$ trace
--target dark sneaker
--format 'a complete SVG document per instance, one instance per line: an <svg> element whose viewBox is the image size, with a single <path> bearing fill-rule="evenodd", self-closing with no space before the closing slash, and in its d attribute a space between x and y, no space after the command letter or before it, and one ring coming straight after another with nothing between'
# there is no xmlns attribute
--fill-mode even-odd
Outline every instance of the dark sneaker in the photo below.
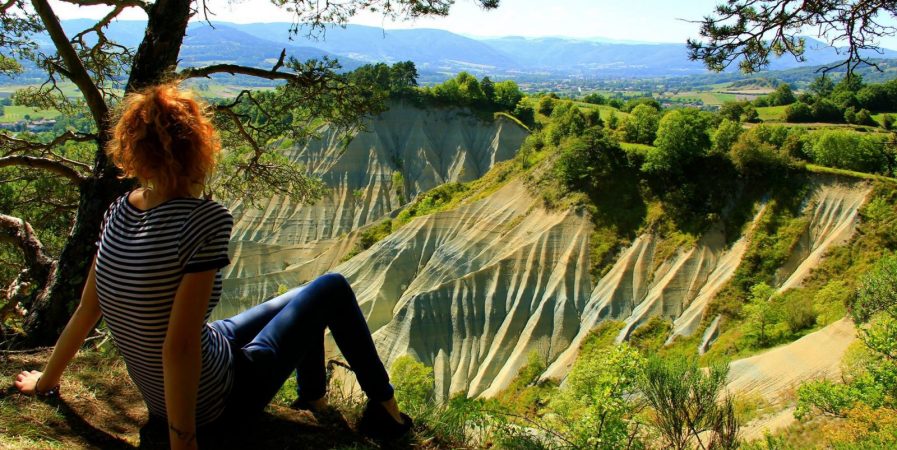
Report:
<svg viewBox="0 0 897 450"><path fill-rule="evenodd" d="M406 435L411 429L413 425L412 419L404 413L400 413L404 423L398 423L386 410L379 402L374 402L368 401L357 426L358 431L362 434L373 439L389 441L398 439Z"/></svg>

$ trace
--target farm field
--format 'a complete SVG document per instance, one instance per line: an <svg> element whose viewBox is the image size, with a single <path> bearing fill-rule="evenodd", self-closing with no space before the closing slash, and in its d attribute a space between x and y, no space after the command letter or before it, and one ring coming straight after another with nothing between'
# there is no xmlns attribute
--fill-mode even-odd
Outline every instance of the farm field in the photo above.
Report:
<svg viewBox="0 0 897 450"><path fill-rule="evenodd" d="M59 112L53 109L45 110L24 106L12 105L14 106L3 106L3 115L0 115L0 123L9 123L21 121L26 119L25 115L32 120L55 118L55 117L59 116Z"/></svg>

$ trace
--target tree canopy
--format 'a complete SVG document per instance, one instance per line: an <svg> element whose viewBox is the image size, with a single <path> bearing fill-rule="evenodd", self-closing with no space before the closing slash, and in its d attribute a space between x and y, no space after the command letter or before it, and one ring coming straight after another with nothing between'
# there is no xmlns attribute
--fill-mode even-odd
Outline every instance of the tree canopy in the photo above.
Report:
<svg viewBox="0 0 897 450"><path fill-rule="evenodd" d="M843 60L822 68L825 72L842 66L849 74L860 65L878 66L872 59L880 47L880 37L893 36L897 30L885 20L897 17L897 3L889 0L830 0L814 1L792 0L725 0L700 22L700 39L689 39L690 58L703 61L709 69L720 71L735 63L744 73L759 71L768 65L771 57L789 53L799 61L805 61L806 40L802 35L815 31L817 37L834 46L842 46Z"/></svg>

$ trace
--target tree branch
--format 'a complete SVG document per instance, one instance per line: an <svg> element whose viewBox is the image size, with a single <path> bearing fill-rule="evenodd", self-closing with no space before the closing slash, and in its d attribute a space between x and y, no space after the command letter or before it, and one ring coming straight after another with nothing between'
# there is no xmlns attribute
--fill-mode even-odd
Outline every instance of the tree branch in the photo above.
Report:
<svg viewBox="0 0 897 450"><path fill-rule="evenodd" d="M13 156L0 157L0 168L12 166L25 166L33 168L46 170L66 178L75 185L78 185L85 180L84 176L74 169L62 162L46 158L21 155L11 155Z"/></svg>
<svg viewBox="0 0 897 450"><path fill-rule="evenodd" d="M137 7L146 10L150 7L150 3L139 0L127 0L123 1L105 0L60 0L60 1L80 6L109 6L116 7L120 6L129 7Z"/></svg>
<svg viewBox="0 0 897 450"><path fill-rule="evenodd" d="M22 219L0 213L0 242L6 242L17 246L22 252L27 267L29 271L29 278L36 279L42 287L55 265L55 260L49 257L44 251L44 246L35 234L30 224Z"/></svg>
<svg viewBox="0 0 897 450"><path fill-rule="evenodd" d="M92 134L76 133L69 130L57 136L51 141L45 144L12 137L0 133L0 149L8 146L9 150L4 152L2 156L8 156L14 153L30 150L44 152L48 152L52 149L69 141L84 142L96 140L97 136ZM67 160L65 162L70 162L75 165L78 165L89 170L89 166L83 163Z"/></svg>
<svg viewBox="0 0 897 450"><path fill-rule="evenodd" d="M244 75L274 80L283 80L304 83L312 82L321 78L307 73L299 73L281 72L277 71L284 65L284 60L286 56L286 49L283 49L276 64L269 70L252 67L233 64L219 64L198 68L187 68L181 71L177 76L182 79L197 78L203 77L208 78L212 75L218 73L227 73L231 75Z"/></svg>
<svg viewBox="0 0 897 450"><path fill-rule="evenodd" d="M42 21L66 67L71 79L79 89L84 96L98 130L105 130L108 108L101 92L94 83L74 48L65 33L59 21L47 0L32 0L32 4Z"/></svg>
<svg viewBox="0 0 897 450"><path fill-rule="evenodd" d="M24 280L26 279L29 271L26 269L21 271L6 289L5 296L6 302L0 310L0 324L6 322L8 318L14 315L21 315L22 310L19 306L22 300L24 292L31 284Z"/></svg>

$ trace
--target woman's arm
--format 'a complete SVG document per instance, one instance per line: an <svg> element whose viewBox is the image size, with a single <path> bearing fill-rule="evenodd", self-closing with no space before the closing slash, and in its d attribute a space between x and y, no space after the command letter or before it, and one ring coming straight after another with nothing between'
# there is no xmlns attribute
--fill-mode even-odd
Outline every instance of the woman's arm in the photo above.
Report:
<svg viewBox="0 0 897 450"><path fill-rule="evenodd" d="M37 392L44 392L58 385L64 370L81 346L89 333L93 330L101 315L96 288L95 260L91 267L88 277L83 289L80 303L60 336L43 372L33 371L24 371L18 374L14 383L15 387L25 394L33 394ZM40 385L36 384L40 379Z"/></svg>
<svg viewBox="0 0 897 450"><path fill-rule="evenodd" d="M169 435L172 450L197 448L195 418L197 395L201 369L201 331L213 286L217 269L198 273L188 273L184 275L176 293L169 321L168 331L163 347L163 365L165 400L169 424Z"/></svg>

